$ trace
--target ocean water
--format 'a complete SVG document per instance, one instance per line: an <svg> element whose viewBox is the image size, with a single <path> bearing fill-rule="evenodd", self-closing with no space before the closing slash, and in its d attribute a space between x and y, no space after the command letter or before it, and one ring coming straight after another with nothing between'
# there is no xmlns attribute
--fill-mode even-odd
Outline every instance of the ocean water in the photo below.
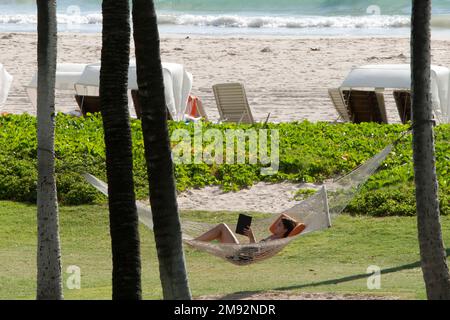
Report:
<svg viewBox="0 0 450 320"><path fill-rule="evenodd" d="M338 35L388 35L409 35L411 6L411 0L247 0L155 0L158 17L159 29L162 34L238 35ZM101 32L101 0L58 0L58 20L59 32ZM0 31L36 31L36 15L35 0L0 0ZM450 0L433 0L433 31L450 35Z"/></svg>

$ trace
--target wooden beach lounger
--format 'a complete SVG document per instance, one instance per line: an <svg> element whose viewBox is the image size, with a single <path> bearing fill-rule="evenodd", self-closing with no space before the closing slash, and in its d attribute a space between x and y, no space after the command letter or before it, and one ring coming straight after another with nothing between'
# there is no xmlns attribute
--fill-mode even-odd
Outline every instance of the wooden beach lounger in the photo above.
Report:
<svg viewBox="0 0 450 320"><path fill-rule="evenodd" d="M409 90L397 90L393 92L393 93L401 121L404 124L409 121L411 120L411 94Z"/></svg>
<svg viewBox="0 0 450 320"><path fill-rule="evenodd" d="M249 123L254 124L254 119L250 108L248 102L244 87L241 83L225 83L223 84L219 84L213 85L213 89L217 106L220 116L220 120L224 122Z"/></svg>
<svg viewBox="0 0 450 320"><path fill-rule="evenodd" d="M374 91L354 90L345 90L342 92L345 103L346 101L347 110L350 116L350 120L355 123L367 122L388 123L386 114L383 90L381 89L375 89Z"/></svg>
<svg viewBox="0 0 450 320"><path fill-rule="evenodd" d="M100 100L100 96L91 96L75 95L75 98L80 109L84 117L88 112L91 113L101 112ZM141 117L141 108L138 96L138 90L131 90L132 96L137 118L140 119ZM168 120L172 120L172 116L168 110Z"/></svg>
<svg viewBox="0 0 450 320"><path fill-rule="evenodd" d="M101 112L100 101L100 97L98 96L93 96L75 95L75 98L80 109L83 115L86 116L87 112L92 113Z"/></svg>
<svg viewBox="0 0 450 320"><path fill-rule="evenodd" d="M137 119L141 119L142 112L141 105L139 99L139 91L137 90L131 90L131 93L134 106L136 114ZM167 120L173 120L172 116L169 110L167 110Z"/></svg>

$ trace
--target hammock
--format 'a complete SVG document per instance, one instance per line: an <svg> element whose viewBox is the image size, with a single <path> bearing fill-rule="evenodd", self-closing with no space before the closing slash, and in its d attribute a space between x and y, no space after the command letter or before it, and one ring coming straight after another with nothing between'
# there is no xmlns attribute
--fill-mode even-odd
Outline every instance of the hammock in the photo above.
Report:
<svg viewBox="0 0 450 320"><path fill-rule="evenodd" d="M330 228L332 218L342 212L362 186L381 164L392 150L392 143L379 153L346 175L329 183L325 183L320 189L309 197L293 207L280 213L286 214L307 226L300 234L286 238L256 243L236 244L229 244L199 241L193 239L217 225L200 222L181 220L181 225L184 243L192 247L212 254L236 265L246 265L267 259L277 254L292 241L303 235L316 231ZM272 214L268 218L252 219L252 229L257 239L266 238L269 232L268 228L279 218L281 214ZM137 209L140 221L153 231L152 213L150 207L144 202L136 201ZM106 183L87 173L83 175L88 182L105 195L108 196ZM248 238L237 235L239 240L248 241ZM236 225L230 225L233 231Z"/></svg>

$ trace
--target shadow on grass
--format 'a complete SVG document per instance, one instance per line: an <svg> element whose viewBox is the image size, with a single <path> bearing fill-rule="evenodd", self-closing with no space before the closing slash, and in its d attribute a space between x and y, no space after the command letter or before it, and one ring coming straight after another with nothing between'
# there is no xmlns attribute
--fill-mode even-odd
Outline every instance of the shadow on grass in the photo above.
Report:
<svg viewBox="0 0 450 320"><path fill-rule="evenodd" d="M277 291L285 291L297 289L309 288L330 285L335 285L341 283L353 281L366 278L373 274L364 273L362 274L353 275L340 278L325 280L326 281L314 282L297 285L287 286L275 288L272 290ZM381 275L386 274L393 273L405 270L408 270L420 267L420 261L412 263L390 268L384 269L381 270ZM245 291L233 293L224 296L219 299L222 300L226 300L239 298L240 299L246 298L259 293L264 292L261 290L259 291ZM450 248L446 248L446 256L449 257L450 255Z"/></svg>

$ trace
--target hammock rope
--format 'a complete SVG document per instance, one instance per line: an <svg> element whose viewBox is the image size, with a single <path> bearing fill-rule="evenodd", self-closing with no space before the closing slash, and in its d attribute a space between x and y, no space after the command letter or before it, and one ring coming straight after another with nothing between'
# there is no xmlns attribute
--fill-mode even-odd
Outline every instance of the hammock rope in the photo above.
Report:
<svg viewBox="0 0 450 320"><path fill-rule="evenodd" d="M249 238L237 235L240 244L229 244L199 241L193 239L217 225L201 222L190 221L182 219L181 224L184 243L196 249L204 251L221 258L236 265L246 265L265 260L275 255L300 236L316 231L330 228L332 218L342 213L362 186L375 172L392 150L394 146L401 138L389 145L376 155L359 166L349 173L339 178L324 184L318 191L291 208L280 213L286 214L298 221L307 225L304 231L295 236L274 240L255 243L245 243ZM269 231L269 227L281 214L273 214L266 218L252 219L252 229L257 239L267 238ZM137 209L140 221L153 231L152 213L151 208L141 201L136 201ZM103 194L108 196L106 183L87 173L83 175L87 181ZM229 224L230 228L234 231L235 225Z"/></svg>

